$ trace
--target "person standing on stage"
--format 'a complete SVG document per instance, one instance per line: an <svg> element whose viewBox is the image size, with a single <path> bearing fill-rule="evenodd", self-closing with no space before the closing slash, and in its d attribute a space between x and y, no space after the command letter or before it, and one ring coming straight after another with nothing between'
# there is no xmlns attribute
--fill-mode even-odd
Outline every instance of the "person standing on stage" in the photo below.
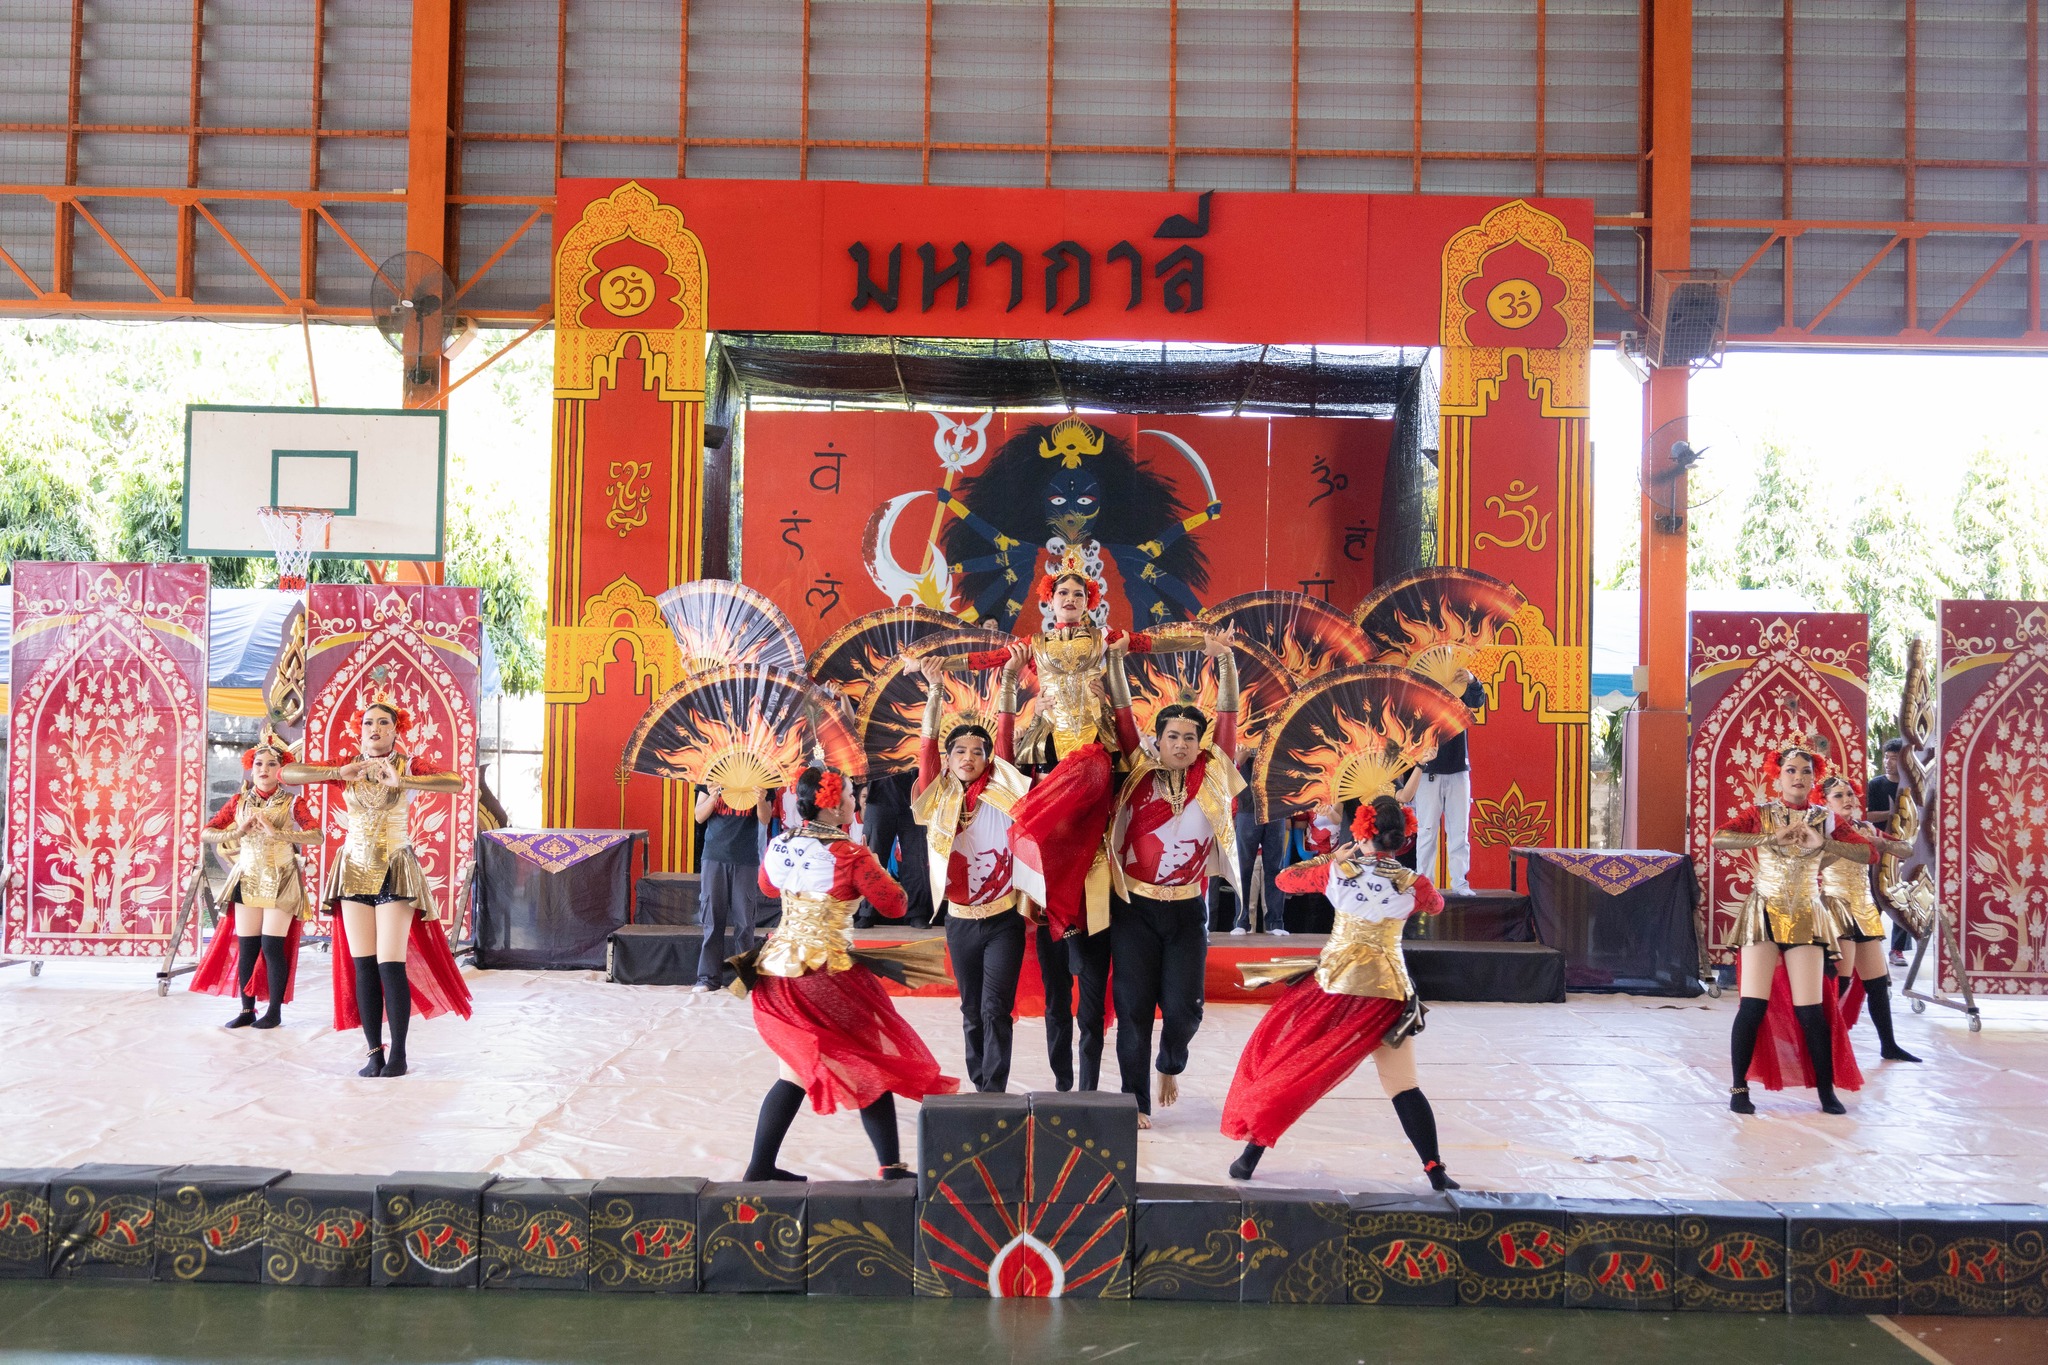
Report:
<svg viewBox="0 0 2048 1365"><path fill-rule="evenodd" d="M335 1023L338 1030L360 1024L368 1045L368 1061L356 1074L366 1077L397 1077L407 1073L406 1040L416 992L422 1019L450 1011L470 1017L470 994L431 906L431 885L411 846L408 813L413 792L460 794L462 777L440 771L400 747L411 728L411 714L391 700L376 699L363 706L358 722L359 756L338 767L286 764L279 779L290 785L332 784L343 787L346 836L331 864L323 898L331 913L338 907L333 926ZM391 1040L388 1055L382 1040L387 1022Z"/></svg>
<svg viewBox="0 0 2048 1365"><path fill-rule="evenodd" d="M925 842L919 835L912 811L913 774L903 773L875 777L867 783L860 811L861 840L886 869L893 850L897 858L897 873L909 907L902 923L907 927L923 927L935 922L935 899L927 863ZM878 916L873 907L863 907L855 921L857 927L872 927Z"/></svg>
<svg viewBox="0 0 2048 1365"><path fill-rule="evenodd" d="M1176 703L1159 709L1154 721L1157 757L1138 753L1118 794L1107 845L1116 897L1110 928L1118 1060L1123 1090L1137 1097L1140 1127L1150 1127L1153 1022L1161 1015L1157 1097L1162 1108L1178 1101L1178 1077L1187 1065L1189 1045L1202 1020L1208 919L1205 895L1210 875L1227 877L1236 888L1238 868L1231 811L1244 783L1234 765L1239 687L1233 653L1226 637L1206 639L1205 650L1217 663L1218 694L1214 744L1203 743L1209 720L1196 706ZM1129 725L1130 701L1120 642L1109 646L1109 687L1120 724Z"/></svg>
<svg viewBox="0 0 2048 1365"><path fill-rule="evenodd" d="M1461 731L1441 742L1435 756L1421 764L1421 780L1414 799L1418 821L1416 868L1426 875L1435 874L1439 825L1443 830L1450 894L1464 896L1473 895L1469 880L1470 859L1469 836L1471 793L1467 731ZM1453 690L1475 715L1486 703L1486 692L1471 671L1462 669L1455 676Z"/></svg>
<svg viewBox="0 0 2048 1365"><path fill-rule="evenodd" d="M1713 836L1715 849L1753 851L1752 889L1739 909L1733 937L1739 949L1740 1002L1731 1033L1731 1110L1739 1114L1755 1114L1749 1091L1750 1072L1768 1018L1775 975L1781 966L1787 975L1794 1016L1823 1112L1847 1113L1836 1094L1835 1035L1841 1025L1831 990L1824 1004L1825 953L1845 930L1820 893L1819 865L1825 856L1867 868L1876 851L1857 830L1811 800L1815 783L1826 774L1826 760L1816 746L1789 742L1774 749L1765 760L1765 778L1774 798L1750 806Z"/></svg>
<svg viewBox="0 0 2048 1365"><path fill-rule="evenodd" d="M1822 894L1843 930L1838 943L1837 988L1846 991L1852 979L1861 981L1871 1021L1880 1038L1882 1059L1918 1063L1921 1059L1900 1047L1895 1038L1891 1005L1891 981L1885 952L1883 916L1871 895L1871 863L1831 857L1823 860L1820 873ZM1853 829L1881 855L1904 856L1911 852L1910 846L1887 839L1876 827L1862 821L1854 785L1839 775L1830 775L1821 782L1821 792L1839 828Z"/></svg>
<svg viewBox="0 0 2048 1365"><path fill-rule="evenodd" d="M1882 749L1881 774L1869 782L1865 795L1866 818L1874 829L1883 834L1894 833L1894 817L1897 811L1905 741L1895 736ZM1905 965L1905 952L1913 943L1912 934L1903 923L1895 922L1890 931L1890 965Z"/></svg>
<svg viewBox="0 0 2048 1365"><path fill-rule="evenodd" d="M299 846L321 843L322 837L305 796L283 786L279 777L291 757L290 749L269 730L241 759L246 776L241 790L224 804L207 826L203 841L219 845L234 865L218 899L222 907L232 907L232 918L224 917L192 979L189 989L203 993L239 995L241 1009L225 1027L268 1030L280 1026L282 1006L292 997L302 920L310 915L298 859ZM253 1006L259 980L269 1003L259 1019Z"/></svg>
<svg viewBox="0 0 2048 1365"><path fill-rule="evenodd" d="M1286 859L1292 822L1284 815L1262 824L1258 820L1254 803L1248 800L1237 802L1233 823L1238 856L1237 884L1245 889L1235 898L1236 910L1230 933L1235 936L1264 932L1279 935L1288 935L1285 894L1277 882ZM1255 748L1238 757L1239 778L1248 784L1256 757ZM1255 865L1259 867L1262 896L1257 916L1251 905Z"/></svg>
<svg viewBox="0 0 2048 1365"><path fill-rule="evenodd" d="M694 992L705 993L721 987L726 957L753 951L760 914L758 885L763 829L771 822L776 808L775 792L762 792L749 810L739 811L725 804L722 787L705 786L695 801L694 818L704 827L699 894L699 918L702 934ZM732 934L731 954L727 949L727 932Z"/></svg>
<svg viewBox="0 0 2048 1365"><path fill-rule="evenodd" d="M1010 811L1029 789L1029 780L1009 762L1017 698L1015 672L1006 671L998 703L997 734L974 722L947 725L943 710L946 689L920 659L908 665L932 683L922 726L918 773L911 810L925 830L929 867L942 869L946 941L953 974L958 982L969 1079L978 1092L1006 1092L1011 1064L1016 992L1026 943L1027 923L1011 876Z"/></svg>
<svg viewBox="0 0 2048 1365"><path fill-rule="evenodd" d="M1317 960L1244 967L1248 987L1293 981L1258 1023L1242 1052L1222 1111L1222 1134L1247 1145L1228 1171L1233 1180L1250 1180L1261 1157L1308 1109L1340 1084L1369 1057L1434 1190L1459 1189L1442 1161L1432 1107L1418 1084L1413 1036L1422 1031L1424 1011L1405 965L1401 930L1411 914L1436 914L1444 905L1430 880L1401 866L1392 856L1409 839L1401 803L1384 795L1360 807L1354 823L1354 841L1283 872L1283 884L1289 892L1326 894L1335 908L1335 928Z"/></svg>
<svg viewBox="0 0 2048 1365"><path fill-rule="evenodd" d="M906 912L905 895L867 848L846 838L842 828L852 815L852 787L839 772L813 767L802 772L795 785L799 812L807 823L772 840L758 870L760 891L783 900L783 918L759 952L742 963L757 1029L779 1061L779 1079L763 1099L746 1180L799 1180L777 1165L781 1145L807 1094L814 1112L826 1116L845 1106L857 1109L884 1179L910 1179L915 1174L902 1162L893 1094L914 1100L958 1089L958 1080L944 1075L925 1043L896 1010L879 977L852 949L851 918L862 898L893 920Z"/></svg>

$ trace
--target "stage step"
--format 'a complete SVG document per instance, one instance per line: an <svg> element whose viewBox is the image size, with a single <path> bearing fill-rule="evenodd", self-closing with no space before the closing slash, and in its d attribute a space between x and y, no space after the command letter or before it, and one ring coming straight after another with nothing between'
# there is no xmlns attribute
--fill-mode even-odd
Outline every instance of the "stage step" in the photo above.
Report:
<svg viewBox="0 0 2048 1365"><path fill-rule="evenodd" d="M1410 941L1404 945L1409 972L1422 999L1435 1002L1565 1003L1566 997L1565 955L1556 949L1535 943Z"/></svg>

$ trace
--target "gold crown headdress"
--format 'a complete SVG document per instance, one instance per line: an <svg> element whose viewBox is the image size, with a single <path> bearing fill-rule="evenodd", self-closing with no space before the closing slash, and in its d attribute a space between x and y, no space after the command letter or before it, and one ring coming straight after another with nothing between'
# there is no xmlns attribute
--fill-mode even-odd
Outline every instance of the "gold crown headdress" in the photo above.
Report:
<svg viewBox="0 0 2048 1365"><path fill-rule="evenodd" d="M1058 458L1066 469L1079 469L1085 457L1101 455L1106 441L1104 433L1073 417L1068 417L1054 426L1048 437L1041 439L1039 450L1040 458L1049 459Z"/></svg>

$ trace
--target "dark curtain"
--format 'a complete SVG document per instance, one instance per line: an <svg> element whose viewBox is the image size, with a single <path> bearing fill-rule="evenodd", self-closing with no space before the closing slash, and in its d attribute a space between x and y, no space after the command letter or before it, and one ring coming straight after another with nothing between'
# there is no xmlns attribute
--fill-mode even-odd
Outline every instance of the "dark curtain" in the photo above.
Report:
<svg viewBox="0 0 2048 1365"><path fill-rule="evenodd" d="M486 833L478 839L475 902L477 926L476 963L479 968L512 969L522 968L596 970L604 968L608 935L627 922L632 861L637 835L553 873L513 851Z"/></svg>
<svg viewBox="0 0 2048 1365"><path fill-rule="evenodd" d="M1611 894L1573 872L1548 861L1540 849L1527 854L1532 902L1539 941L1566 954L1568 988L1574 991L1648 994L1690 997L1701 993L1695 908L1700 891L1690 859L1685 859L1619 894Z"/></svg>

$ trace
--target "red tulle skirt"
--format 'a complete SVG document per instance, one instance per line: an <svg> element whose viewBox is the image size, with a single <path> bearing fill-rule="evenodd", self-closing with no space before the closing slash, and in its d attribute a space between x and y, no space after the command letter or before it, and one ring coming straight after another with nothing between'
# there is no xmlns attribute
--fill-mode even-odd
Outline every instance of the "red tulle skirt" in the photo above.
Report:
<svg viewBox="0 0 2048 1365"><path fill-rule="evenodd" d="M1794 1007L1787 974L1781 962L1774 974L1768 1011L1759 1031L1756 1049L1747 1079L1774 1092L1792 1086L1815 1088L1816 1077ZM1839 1090L1859 1090L1864 1079L1856 1060L1832 982L1824 977L1821 1001L1831 1042L1834 1064L1834 1086Z"/></svg>
<svg viewBox="0 0 2048 1365"><path fill-rule="evenodd" d="M1054 939L1086 928L1086 876L1100 850L1112 815L1115 796L1114 776L1110 756L1100 743L1088 743L1061 758L1056 767L1015 804L1011 812L1010 845L1019 868L1013 875L1018 885L1043 904ZM1033 881L1043 884L1043 897L1039 896Z"/></svg>
<svg viewBox="0 0 2048 1365"><path fill-rule="evenodd" d="M1271 1147L1313 1105L1349 1077L1374 1050L1402 1014L1402 1001L1326 992L1312 974L1288 986L1256 1026L1240 1056L1222 1112L1221 1132L1231 1139Z"/></svg>
<svg viewBox="0 0 2048 1365"><path fill-rule="evenodd" d="M471 995L438 921L415 913L410 931L406 967L413 1016L427 1020L448 1012L468 1019L472 1012ZM328 918L332 928L332 969L334 1028L340 1032L361 1027L362 1022L356 997L354 967L343 914L335 913Z"/></svg>
<svg viewBox="0 0 2048 1365"><path fill-rule="evenodd" d="M1852 975L1848 987L1842 991L1840 999L1840 1012L1845 1030L1853 1029L1858 1022L1863 1008L1867 992L1861 979Z"/></svg>
<svg viewBox="0 0 2048 1365"><path fill-rule="evenodd" d="M756 1026L764 1042L797 1076L817 1114L831 1114L841 1107L864 1108L890 1092L918 1101L928 1094L955 1092L960 1081L943 1073L927 1045L895 1008L879 977L858 963L842 972L814 971L798 977L760 976L750 994Z"/></svg>
<svg viewBox="0 0 2048 1365"><path fill-rule="evenodd" d="M189 985L189 990L226 997L239 997L235 979L238 965L238 949L234 915L229 908L223 906L223 912ZM294 915L286 937L287 978L282 1003L291 1003L295 994L296 970L302 934L302 922ZM259 956L253 971L249 993L254 998L268 1001L270 997L266 965Z"/></svg>

